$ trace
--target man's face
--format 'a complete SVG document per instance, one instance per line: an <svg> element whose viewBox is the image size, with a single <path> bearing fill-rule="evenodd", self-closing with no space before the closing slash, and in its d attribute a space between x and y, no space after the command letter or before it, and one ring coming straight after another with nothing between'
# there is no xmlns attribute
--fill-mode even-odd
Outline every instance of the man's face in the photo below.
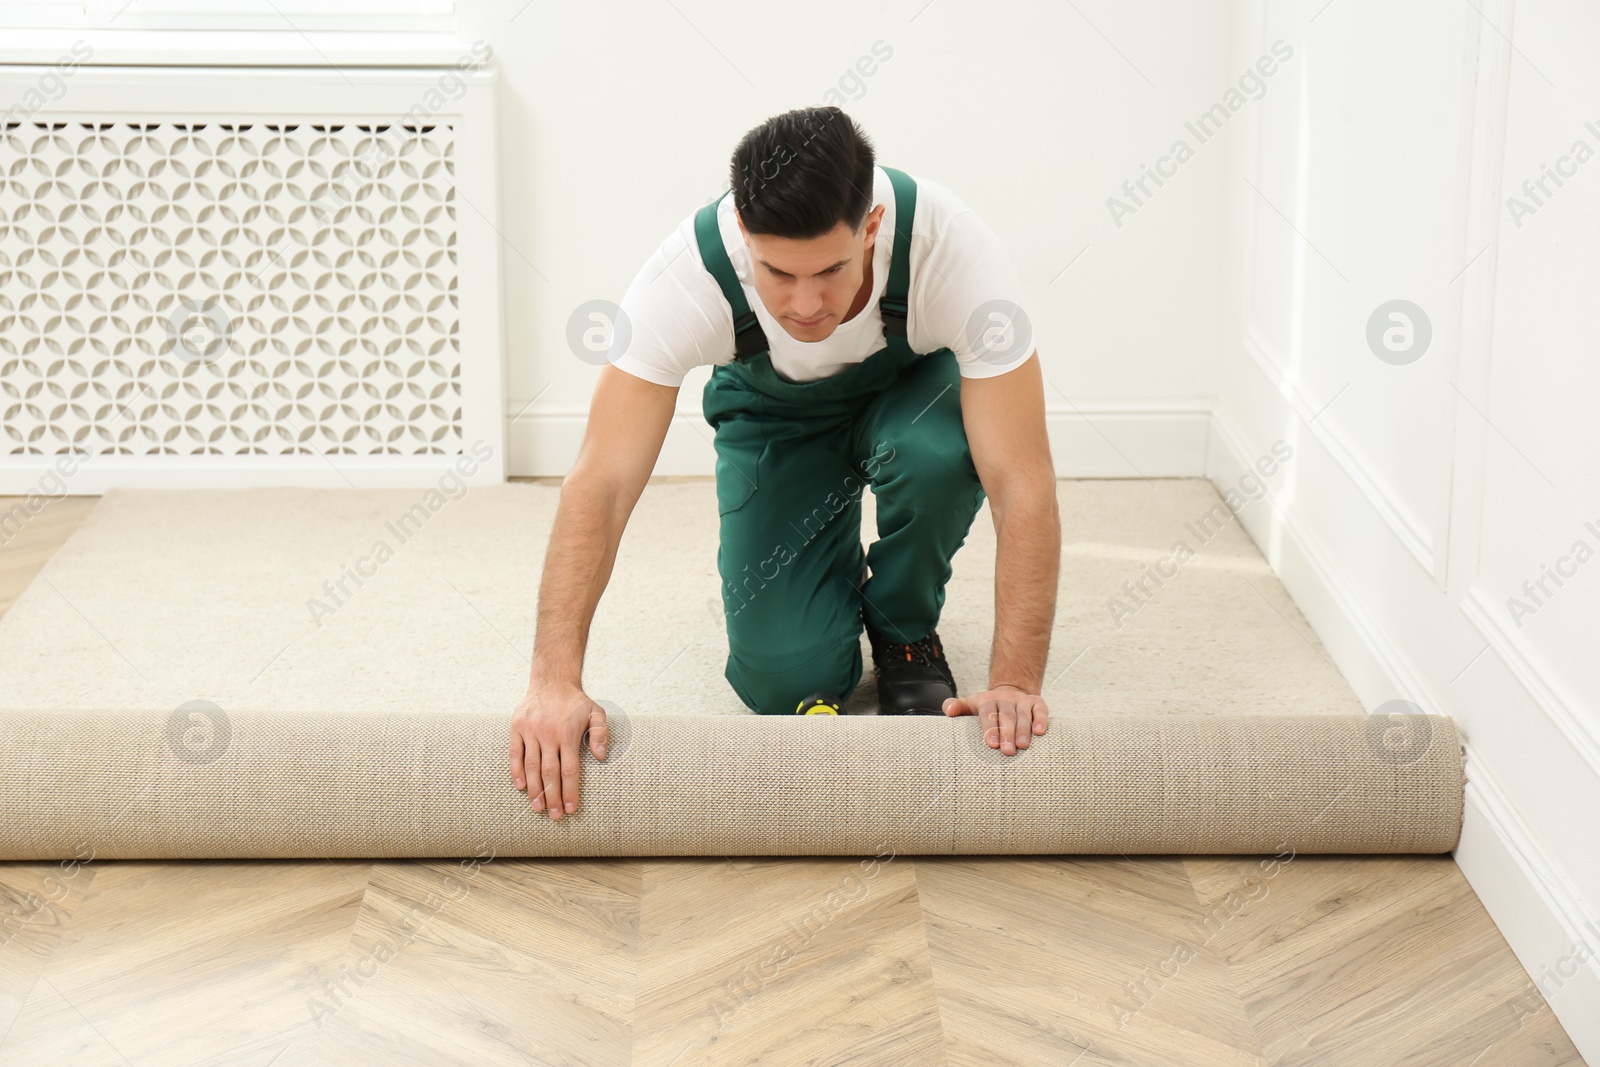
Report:
<svg viewBox="0 0 1600 1067"><path fill-rule="evenodd" d="M825 339L852 313L865 282L884 208L881 204L871 209L857 232L840 221L830 233L805 240L747 233L740 219L740 228L754 261L753 285L763 303L791 337L808 343Z"/></svg>

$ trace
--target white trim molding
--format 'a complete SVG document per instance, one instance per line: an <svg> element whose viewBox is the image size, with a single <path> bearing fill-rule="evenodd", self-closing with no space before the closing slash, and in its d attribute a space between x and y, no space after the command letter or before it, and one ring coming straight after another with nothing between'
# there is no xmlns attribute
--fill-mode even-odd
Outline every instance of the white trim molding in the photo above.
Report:
<svg viewBox="0 0 1600 1067"><path fill-rule="evenodd" d="M1503 621L1504 611L1481 586L1474 584L1460 602L1460 609L1489 644L1491 648L1553 724L1586 761L1591 771L1600 779L1600 731L1592 721L1576 711L1580 704L1554 676L1547 666Z"/></svg>
<svg viewBox="0 0 1600 1067"><path fill-rule="evenodd" d="M1435 574L1435 554L1427 532L1385 485L1368 470L1354 449L1337 430L1317 419L1318 411L1295 382L1285 375L1270 353L1267 342L1252 328L1246 328L1241 339L1243 349L1295 413L1307 430L1321 445L1352 481L1400 542L1423 569L1431 575Z"/></svg>

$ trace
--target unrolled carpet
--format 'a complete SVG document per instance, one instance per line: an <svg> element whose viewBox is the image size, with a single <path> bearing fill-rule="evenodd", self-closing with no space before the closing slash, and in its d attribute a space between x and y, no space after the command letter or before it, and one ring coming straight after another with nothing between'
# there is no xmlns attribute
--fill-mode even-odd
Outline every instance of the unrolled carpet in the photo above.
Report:
<svg viewBox="0 0 1600 1067"><path fill-rule="evenodd" d="M508 484L443 495L396 489L110 491L0 621L0 858L567 855L1078 853L1446 852L1460 834L1462 774L1456 728L1447 717L1367 715L1266 562L1206 481L1059 482L1064 539L1060 592L1043 692L1052 712L1051 732L1011 758L982 746L975 719L876 717L870 661L842 717L758 718L746 712L724 678L714 491L708 482L651 485L639 500L591 629L584 669L585 690L608 708L620 735L606 764L586 755L581 811L560 823L532 812L507 775L507 722L526 685L543 560L560 491L555 485ZM964 695L987 676L994 615L995 532L986 502L955 562L939 632ZM867 494L864 540L872 540L875 511ZM1174 575L1175 540L1190 550Z"/></svg>
<svg viewBox="0 0 1600 1067"><path fill-rule="evenodd" d="M0 708L172 709L195 698L227 708L313 712L511 711L526 689L543 565L560 492L558 485L516 484L475 488L452 499L405 489L112 490L0 619ZM1206 481L1059 482L1063 546L1059 593L1043 695L1056 714L1363 714L1363 708L1264 559ZM588 695L633 714L746 714L723 674L728 650L716 564L719 518L712 484L649 485L636 506L590 629L583 670ZM954 562L938 630L963 693L987 678L994 625L996 537L987 500ZM867 669L843 708L852 715L876 709L870 650L861 638ZM864 541L874 539L876 508L870 492L864 496ZM1175 541L1192 551L1175 576L1171 575Z"/></svg>
<svg viewBox="0 0 1600 1067"><path fill-rule="evenodd" d="M901 854L1176 854L1439 853L1455 848L1461 824L1463 785L1460 743L1450 718L1439 716L1116 716L1059 718L1024 751L1009 757L983 745L974 718L687 716L617 717L607 761L584 755L580 811L559 822L534 812L508 781L505 718L497 715L232 713L193 707L173 713L12 711L1 714L0 859L876 855Z"/></svg>

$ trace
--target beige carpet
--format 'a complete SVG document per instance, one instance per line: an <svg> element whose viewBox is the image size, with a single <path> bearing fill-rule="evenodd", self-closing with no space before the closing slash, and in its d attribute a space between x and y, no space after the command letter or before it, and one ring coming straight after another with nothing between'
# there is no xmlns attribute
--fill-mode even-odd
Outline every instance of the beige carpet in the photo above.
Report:
<svg viewBox="0 0 1600 1067"><path fill-rule="evenodd" d="M238 708L367 711L438 709L510 712L526 688L540 571L559 493L554 485L515 484L474 489L439 506L407 540L389 527L426 495L406 490L111 491L0 621L0 707L173 708L193 698ZM1202 546L1189 528L1221 502L1207 481L1167 480L1059 482L1064 543L1059 599L1044 696L1056 714L1361 714L1363 709L1236 519ZM636 508L593 623L584 679L590 696L629 713L747 713L722 676L726 655L716 571L717 517L710 483L650 485ZM939 632L963 693L986 683L993 623L994 529L986 502L956 559ZM1120 587L1170 552L1180 538L1198 552L1119 628L1106 604L1114 596L1137 608ZM394 551L341 607L324 591L381 540ZM870 654L863 636L864 677L846 712L875 712ZM314 597L336 608L317 625L307 604ZM873 530L873 500L866 494L864 530Z"/></svg>
<svg viewBox="0 0 1600 1067"><path fill-rule="evenodd" d="M470 855L486 840L508 855L854 854L885 838L900 852L1188 852L1449 850L1460 832L1460 745L1449 719L1426 716L1377 733L1264 561L1204 481L1060 482L1065 550L1046 696L1060 725L1017 758L982 749L974 719L791 720L750 716L724 681L713 489L709 482L652 485L639 502L593 625L584 683L632 738L592 775L582 812L564 825L521 816L504 768L503 726L525 687L543 553L560 491L526 483L470 490L454 499L413 490L111 491L0 622L0 807L23 816L0 832L0 858L65 858L84 840L102 856ZM986 504L956 562L939 631L963 693L984 683L992 625L994 531ZM1146 570L1181 541L1195 553L1158 585ZM846 711L875 711L870 666ZM729 713L742 721L716 727L702 717Z"/></svg>

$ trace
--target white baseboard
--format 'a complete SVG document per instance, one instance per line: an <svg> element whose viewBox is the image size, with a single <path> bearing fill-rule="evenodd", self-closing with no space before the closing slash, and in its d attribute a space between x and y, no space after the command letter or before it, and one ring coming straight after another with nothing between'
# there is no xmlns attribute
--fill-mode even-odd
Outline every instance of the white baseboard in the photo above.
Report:
<svg viewBox="0 0 1600 1067"><path fill-rule="evenodd" d="M1540 1012L1552 1009L1573 1043L1588 1062L1600 1062L1600 974L1593 955L1574 951L1582 941L1592 948L1600 943L1600 924L1581 914L1581 904L1547 861L1532 834L1507 803L1504 793L1469 745L1467 763L1469 779L1461 841L1453 855L1477 895L1540 992L1512 1003L1510 1019L1519 1025ZM1480 1067L1503 1060L1491 1054Z"/></svg>
<svg viewBox="0 0 1600 1067"><path fill-rule="evenodd" d="M1600 927L1579 892L1564 879L1491 774L1463 728L1467 784L1461 838L1452 855L1517 957L1538 987L1544 1000L1524 1002L1523 1017L1551 1009L1586 1060L1600 1063L1600 964L1593 950L1600 949ZM1355 587L1298 514L1295 506L1270 497L1271 508L1241 510L1240 519L1367 709L1394 697L1412 700L1428 712L1451 713L1405 652L1352 592ZM1235 483L1255 453L1224 410L1213 409L1207 474L1219 487ZM1490 1055L1478 1067L1500 1060Z"/></svg>
<svg viewBox="0 0 1600 1067"><path fill-rule="evenodd" d="M1056 474L1064 478L1203 477L1210 412L1209 399L1161 401L1046 403L1046 416ZM564 476L576 458L587 421L587 408L547 406L522 412L523 403L508 404L508 473L515 476L539 477ZM654 470L655 475L713 475L715 459L712 430L699 411L680 411L670 427Z"/></svg>
<svg viewBox="0 0 1600 1067"><path fill-rule="evenodd" d="M1067 403L1046 406L1047 427L1058 478L1204 477L1211 402L1196 400ZM286 456L266 457L110 456L86 459L64 481L69 495L100 495L110 487L198 489L273 486L425 487L436 482L450 467L449 457ZM529 408L525 403L512 403L506 413L506 451L477 466L468 483L484 484L510 477L564 477L576 458L589 415L586 407ZM682 411L673 419L654 470L656 475L714 475L713 431L698 410ZM60 493L53 483L40 484L56 457L0 457L0 495L23 495L35 491Z"/></svg>

